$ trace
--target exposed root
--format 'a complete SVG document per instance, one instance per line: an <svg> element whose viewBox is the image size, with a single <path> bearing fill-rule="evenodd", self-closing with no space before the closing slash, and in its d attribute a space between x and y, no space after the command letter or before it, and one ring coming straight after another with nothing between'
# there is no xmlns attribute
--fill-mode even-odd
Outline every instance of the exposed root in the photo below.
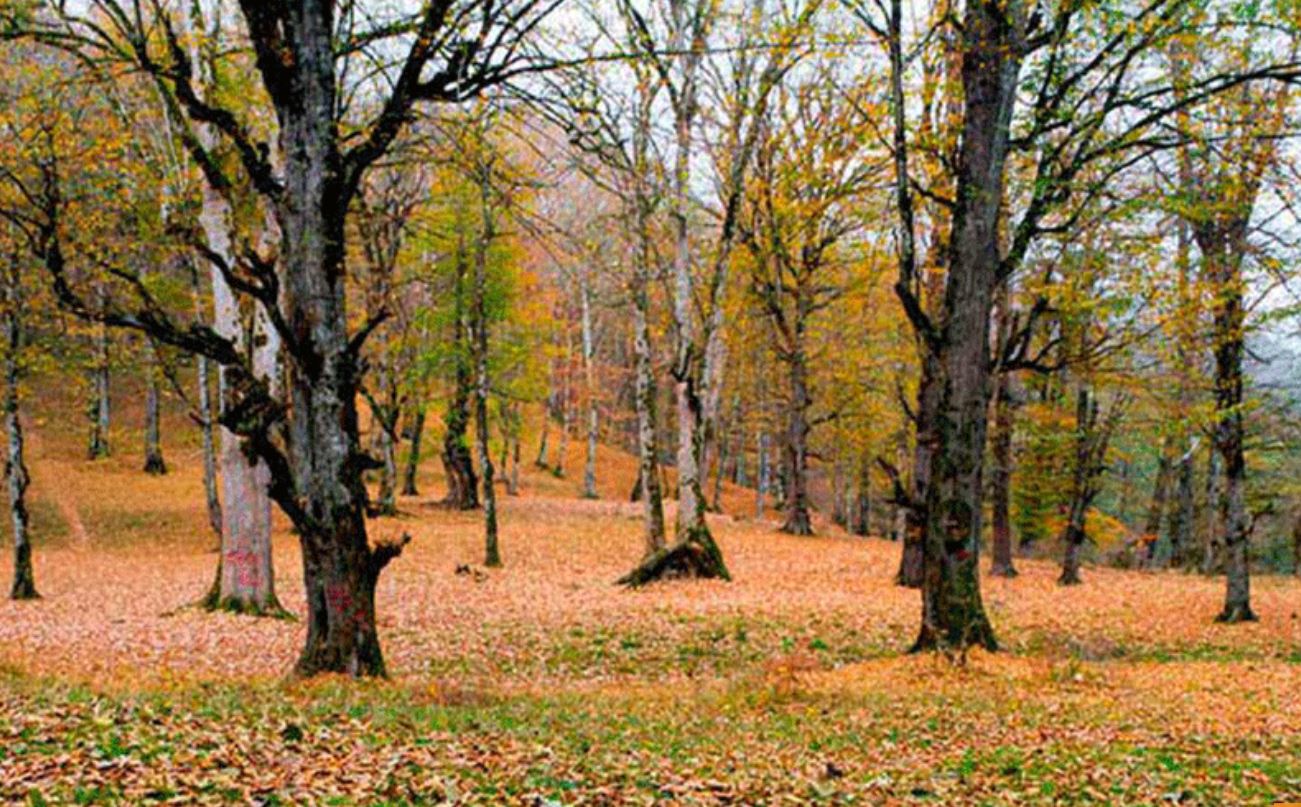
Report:
<svg viewBox="0 0 1301 807"><path fill-rule="evenodd" d="M1258 617L1254 613L1248 604L1242 604L1231 608L1227 607L1216 618L1216 623L1231 624L1254 622L1258 621Z"/></svg>
<svg viewBox="0 0 1301 807"><path fill-rule="evenodd" d="M717 544L707 531L701 530L690 534L683 539L650 554L635 568L616 582L621 585L636 587L659 580L684 578L693 579L731 579Z"/></svg>

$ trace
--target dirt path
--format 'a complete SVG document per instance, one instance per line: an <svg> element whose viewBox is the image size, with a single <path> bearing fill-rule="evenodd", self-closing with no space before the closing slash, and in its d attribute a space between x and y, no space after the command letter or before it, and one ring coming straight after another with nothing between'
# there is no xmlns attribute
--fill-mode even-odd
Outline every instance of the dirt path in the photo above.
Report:
<svg viewBox="0 0 1301 807"><path fill-rule="evenodd" d="M39 431L30 421L24 421L24 430L27 444L29 473L41 492L53 500L75 543L87 545L90 541L90 536L81 518L75 501L70 492L71 485L59 484L50 479L49 466L68 466L69 464L49 457L45 452L45 447Z"/></svg>

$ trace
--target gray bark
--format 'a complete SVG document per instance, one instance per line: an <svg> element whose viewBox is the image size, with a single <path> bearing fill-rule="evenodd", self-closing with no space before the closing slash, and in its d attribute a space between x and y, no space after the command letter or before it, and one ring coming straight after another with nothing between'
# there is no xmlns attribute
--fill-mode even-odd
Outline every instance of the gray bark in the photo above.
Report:
<svg viewBox="0 0 1301 807"><path fill-rule="evenodd" d="M414 409L410 426L410 443L403 474L402 495L407 496L418 496L417 475L421 458L421 452L426 416L426 411L423 404Z"/></svg>
<svg viewBox="0 0 1301 807"><path fill-rule="evenodd" d="M14 569L9 598L16 600L35 599L39 597L34 580L29 516L26 495L30 480L25 462L24 439L20 408L20 388L24 337L22 319L22 302L18 287L18 269L15 259L0 271L4 272L2 325L4 344L3 362L5 379L3 406L7 444L5 469L14 549Z"/></svg>
<svg viewBox="0 0 1301 807"><path fill-rule="evenodd" d="M91 424L87 455L92 460L106 457L110 455L109 429L111 424L110 379L110 340L107 326L101 323L96 329L94 340L94 356L91 374L92 401L88 412Z"/></svg>
<svg viewBox="0 0 1301 807"><path fill-rule="evenodd" d="M599 412L595 374L594 350L595 338L593 327L591 307L591 288L586 268L579 273L579 288L581 312L581 327L582 349L587 417L586 452L584 471L583 498L594 499L598 498L596 483L597 450L599 438Z"/></svg>
<svg viewBox="0 0 1301 807"><path fill-rule="evenodd" d="M145 459L143 469L148 475L165 475L168 469L163 454L161 442L160 379L161 368L158 366L160 359L154 346L150 345L146 348L148 353L146 368L145 442L144 449Z"/></svg>

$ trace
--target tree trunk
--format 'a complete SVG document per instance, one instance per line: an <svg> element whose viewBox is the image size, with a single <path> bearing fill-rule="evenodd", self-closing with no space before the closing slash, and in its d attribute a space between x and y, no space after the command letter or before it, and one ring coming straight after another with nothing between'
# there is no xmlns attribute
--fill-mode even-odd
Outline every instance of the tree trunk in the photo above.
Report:
<svg viewBox="0 0 1301 807"><path fill-rule="evenodd" d="M1294 522L1292 533L1292 556L1293 567L1292 571L1294 576L1301 577L1301 516L1298 516Z"/></svg>
<svg viewBox="0 0 1301 807"><path fill-rule="evenodd" d="M1015 425L1015 402L1012 397L1013 383L1011 372L1000 368L997 376L994 405L994 432L991 439L992 445L992 561L990 571L991 576L1008 578L1015 577L1018 573L1014 566L1010 501L1013 455L1013 436ZM1005 350L1012 318L1009 283L1004 283L998 293L998 316L999 336L996 342L1001 350Z"/></svg>
<svg viewBox="0 0 1301 807"><path fill-rule="evenodd" d="M377 510L380 515L391 516L396 515L397 511L396 499L397 481L397 461L395 436L388 425L381 425L380 444L381 473L379 487L377 494Z"/></svg>
<svg viewBox="0 0 1301 807"><path fill-rule="evenodd" d="M557 478L565 478L569 439L572 426L571 387L572 383L571 372L572 339L567 336L566 356L566 365L561 387L559 406L561 432L555 461L552 467L553 476Z"/></svg>
<svg viewBox="0 0 1301 807"><path fill-rule="evenodd" d="M410 433L410 445L403 474L402 495L407 496L418 496L417 476L421 455L421 450L426 417L426 411L423 404L415 408L409 425Z"/></svg>
<svg viewBox="0 0 1301 807"><path fill-rule="evenodd" d="M110 343L107 325L101 324L97 327L94 339L94 349L95 355L91 381L93 396L92 402L88 412L91 424L87 455L92 460L108 457L110 453L109 433L111 412L110 403Z"/></svg>
<svg viewBox="0 0 1301 807"><path fill-rule="evenodd" d="M548 441L551 417L550 402L544 403L541 430L537 455L534 464L538 469L546 469L548 466Z"/></svg>
<svg viewBox="0 0 1301 807"><path fill-rule="evenodd" d="M813 535L808 495L808 447L807 442L809 433L808 412L811 402L808 386L807 369L802 345L798 345L793 352L789 366L789 390L790 398L785 445L785 482L790 483L786 491L786 518L780 530L789 534L805 536Z"/></svg>
<svg viewBox="0 0 1301 807"><path fill-rule="evenodd" d="M212 402L211 381L207 357L199 357L197 361L199 415L201 420L203 476L207 516L210 526L219 539L222 533L222 510L218 490L218 484L214 433L217 414L214 409Z"/></svg>
<svg viewBox="0 0 1301 807"><path fill-rule="evenodd" d="M1188 562L1188 550L1192 546L1195 518L1194 469L1193 465L1196 446L1194 442L1187 446L1185 451L1176 464L1175 483L1175 493L1169 527L1170 553L1169 564L1175 568L1184 568Z"/></svg>
<svg viewBox="0 0 1301 807"><path fill-rule="evenodd" d="M14 551L14 570L10 598L14 600L37 599L39 595L35 587L26 493L30 482L25 462L24 441L20 411L20 383L22 372L21 354L24 342L17 265L4 267L3 311L5 388L4 393L4 417L8 444L5 468L8 490Z"/></svg>
<svg viewBox="0 0 1301 807"><path fill-rule="evenodd" d="M853 521L853 532L857 535L864 537L870 536L872 532L872 493L871 484L870 461L866 453L864 453L857 477L856 516Z"/></svg>
<svg viewBox="0 0 1301 807"><path fill-rule="evenodd" d="M643 533L645 556L649 557L664 547L666 542L662 492L658 464L657 395L658 391L654 376L654 356L649 325L649 257L643 244L643 254L638 257L632 291L634 323L635 380L635 405L637 421L638 471L637 490L633 493L639 496L643 506Z"/></svg>
<svg viewBox="0 0 1301 807"><path fill-rule="evenodd" d="M901 514L903 526L903 545L899 569L896 578L897 585L920 589L924 578L924 541L926 525L926 499L935 447L936 435L935 428L940 389L934 357L923 349L921 378L919 382L915 422L916 436L910 480L908 489L910 501Z"/></svg>
<svg viewBox="0 0 1301 807"><path fill-rule="evenodd" d="M1213 441L1208 454L1206 484L1205 523L1202 530L1203 557L1201 565L1202 574L1209 575L1217 572L1222 564L1220 556L1220 531L1221 515L1223 508L1218 459L1218 448Z"/></svg>
<svg viewBox="0 0 1301 807"><path fill-rule="evenodd" d="M144 472L151 475L166 475L167 466L162 452L160 418L160 369L158 365L160 359L155 348L151 344L147 348L148 354L146 371L147 377L145 417L145 460L143 468Z"/></svg>
<svg viewBox="0 0 1301 807"><path fill-rule="evenodd" d="M314 2L305 2L288 8L287 65L292 65L297 101L280 107L280 152L285 156L284 201L280 206L283 309L295 339L288 441L294 489L289 491L279 477L272 493L295 521L301 543L308 608L306 644L296 667L300 675L341 671L354 675L382 675L386 672L376 629L374 592L380 572L397 548L370 549L365 520L366 495L356 407L358 372L350 341L346 303L345 226L347 204L335 111L338 98L329 10Z"/></svg>
<svg viewBox="0 0 1301 807"><path fill-rule="evenodd" d="M221 547L216 578L203 603L204 607L258 615L279 615L284 613L275 595L271 534L271 473L265 461L251 457L239 436L223 426L219 430ZM205 185L199 221L209 251L233 265L234 253L231 237L232 211L225 197ZM218 267L212 266L213 329L242 351L247 350L245 328L235 296ZM255 373L273 389L277 381L278 339L263 315L257 316L261 339L255 341ZM228 412L235 394L229 368L219 368L218 381L219 411Z"/></svg>
<svg viewBox="0 0 1301 807"><path fill-rule="evenodd" d="M511 461L509 474L507 476L507 493L511 496L518 496L520 492L520 466L521 444L520 435L517 433L512 436L511 443Z"/></svg>
<svg viewBox="0 0 1301 807"><path fill-rule="evenodd" d="M851 528L848 517L848 509L846 500L843 465L842 461L838 456L832 466L832 520L834 524L847 530Z"/></svg>
<svg viewBox="0 0 1301 807"><path fill-rule="evenodd" d="M1223 465L1223 524L1226 582L1225 606L1216 620L1227 624L1257 620L1250 604L1249 533L1250 526L1245 504L1244 403L1243 357L1245 346L1244 283L1241 270L1243 250L1240 245L1247 226L1245 220L1232 232L1199 233L1198 241L1203 253L1207 275L1215 292L1213 302L1216 418L1215 443Z"/></svg>
<svg viewBox="0 0 1301 807"><path fill-rule="evenodd" d="M475 389L475 406L478 453L482 479L482 496L485 526L485 566L492 568L502 566L498 537L496 495L494 484L494 468L490 452L488 403L491 392L489 372L489 328L487 308L487 290L488 251L496 236L491 205L491 161L480 158L480 209L482 230L477 240L474 267L474 293L472 328L476 380ZM487 143L479 143L481 149L489 148Z"/></svg>
<svg viewBox="0 0 1301 807"><path fill-rule="evenodd" d="M674 543L650 555L622 580L625 584L637 585L666 576L679 576L729 579L729 574L707 524L701 474L706 438L705 394L710 370L708 354L714 346L707 337L702 346L696 321L696 299L689 226L693 122L697 110L696 71L702 56L688 45L686 22L678 8L674 13L672 41L682 63L681 85L673 106L676 147L670 198L670 215L674 238L672 300L672 312L676 338L673 371L678 433L676 453L678 498Z"/></svg>
<svg viewBox="0 0 1301 807"><path fill-rule="evenodd" d="M454 292L453 332L454 356L454 387L444 419L445 424L442 458L446 474L448 491L443 503L457 510L471 510L479 507L478 481L469 444L470 404L473 382L469 364L472 346L467 343L465 322L466 316L464 303L466 264L463 246L458 246Z"/></svg>
<svg viewBox="0 0 1301 807"><path fill-rule="evenodd" d="M1145 524L1143 538L1144 555L1143 564L1150 567L1155 563L1157 554L1161 526L1166 517L1166 507L1172 463L1169 453L1171 438L1167 437L1163 444L1155 478L1152 497Z"/></svg>
<svg viewBox="0 0 1301 807"><path fill-rule="evenodd" d="M1021 4L977 0L966 5L962 30L964 52L962 61L963 113L947 278L941 323L926 352L935 356L939 390L933 455L925 499L926 527L923 548L923 622L913 650L980 645L993 651L997 644L980 595L978 556L981 542L983 488L982 475L988 412L990 360L989 333L994 292L1000 280L999 213L1003 200L1004 168L1009 146L1009 128L1020 67L1019 42L1026 12Z"/></svg>
<svg viewBox="0 0 1301 807"><path fill-rule="evenodd" d="M1057 582L1062 585L1077 585L1082 582L1080 576L1080 549L1087 538L1086 529L1087 511L1092 499L1091 483L1095 472L1092 466L1094 459L1093 442L1096 438L1097 420L1097 407L1096 400L1091 403L1087 388L1081 386L1078 392L1076 418L1076 442L1067 523L1060 538L1065 548L1062 572Z"/></svg>
<svg viewBox="0 0 1301 807"><path fill-rule="evenodd" d="M599 498L596 487L596 468L599 431L599 413L597 401L594 359L594 337L591 307L591 290L585 269L580 275L581 333L585 391L587 407L587 427L583 490L583 497L589 499Z"/></svg>
<svg viewBox="0 0 1301 807"><path fill-rule="evenodd" d="M766 497L768 490L770 473L768 451L768 438L766 432L760 431L757 438L757 467L756 490L756 519L762 519L764 515Z"/></svg>
<svg viewBox="0 0 1301 807"><path fill-rule="evenodd" d="M1085 540L1085 536L1082 526L1082 519L1077 518L1076 514L1072 512L1066 529L1063 536L1065 548L1062 570L1057 582L1061 585L1078 585L1082 583L1080 576L1080 550Z"/></svg>

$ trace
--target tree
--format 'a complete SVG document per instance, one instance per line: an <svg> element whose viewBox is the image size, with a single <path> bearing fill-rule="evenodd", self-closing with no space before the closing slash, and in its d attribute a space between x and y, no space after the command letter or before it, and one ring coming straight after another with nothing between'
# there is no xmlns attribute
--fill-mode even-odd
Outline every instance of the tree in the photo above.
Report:
<svg viewBox="0 0 1301 807"><path fill-rule="evenodd" d="M1041 356L1030 353L1028 337L1045 308L1032 306L1002 355L990 357L989 332L996 289L1013 275L1045 234L1069 232L1113 179L1147 155L1173 144L1157 132L1160 123L1173 113L1250 82L1292 77L1297 67L1291 62L1257 64L1200 76L1182 93L1145 70L1157 45L1184 31L1180 0L1155 0L1136 9L1068 5L1047 18L1023 3L969 2L962 9L957 48L961 54L959 148L953 171L943 301L934 313L923 309L910 263L903 260L898 295L924 347L922 387L937 384L930 477L914 504L924 510L922 627L914 649L997 644L980 595L977 560L982 528L982 486L990 374L996 368L1036 367ZM893 90L897 193L903 200L913 182L906 161L907 139L901 92ZM1017 198L1007 199L1007 163L1013 151L1030 155L1027 182ZM892 43L903 36L898 8L888 15L894 23L875 26ZM1024 83L1032 102L1017 116L1017 94ZM895 57L891 74L900 75L903 60ZM1027 60L1033 69L1022 79Z"/></svg>
<svg viewBox="0 0 1301 807"><path fill-rule="evenodd" d="M818 0L778 8L777 22L767 32L772 44L761 54L752 46L757 37L756 23L763 15L742 14L737 47L725 50L733 56L720 86L721 131L714 157L719 170L717 224L702 290L696 276L695 255L690 233L692 170L699 122L702 67L717 18L712 0L671 0L660 29L630 6L630 14L639 30L639 57L649 60L667 97L673 126L672 164L666 197L672 235L671 315L674 338L672 370L677 411L677 448L678 505L674 543L649 555L621 581L636 586L668 575L730 579L723 556L707 525L703 475L709 429L717 410L725 360L723 333L724 300L745 184L772 91L809 51L802 39L821 4ZM703 315L698 313L697 295L705 299Z"/></svg>
<svg viewBox="0 0 1301 807"><path fill-rule="evenodd" d="M855 212L876 166L864 158L862 124L842 100L826 65L819 65L811 82L796 87L790 96L779 91L756 149L755 166L738 230L750 254L750 287L770 325L774 355L785 371L785 427L782 444L786 479L789 484L783 533L812 535L808 485L810 438L813 427L835 416L834 411L815 418L811 370L811 333L815 317L844 296L846 281L845 265L850 259L844 243L862 226Z"/></svg>
<svg viewBox="0 0 1301 807"><path fill-rule="evenodd" d="M419 13L367 31L354 8L323 0L271 6L260 2L241 2L240 7L265 93L276 113L282 167L272 166L268 150L234 112L198 94L194 64L181 46L172 19L156 9L109 0L95 0L86 17L61 6L34 16L12 12L5 25L90 57L128 55L134 66L149 74L190 122L212 125L235 152L246 179L273 209L280 233L277 257L248 253L222 270L233 289L258 301L284 343L291 384L283 398L247 367L244 351L203 324L185 324L156 304L141 285L127 280L128 298L98 307L88 304L63 245L66 234L57 193L41 201L38 246L62 302L76 313L116 326L141 330L163 343L210 358L232 370L232 399L222 419L271 470L270 494L295 524L302 547L308 610L306 643L295 669L303 675L329 671L381 676L385 670L375 622L374 587L383 568L401 552L403 541L371 546L366 531L363 471L373 464L360 448L356 407L359 351L382 316L351 330L347 313L345 235L348 210L368 169L387 152L420 102L462 100L527 68L533 53L524 40L551 5L532 1L464 5L448 0L425 4ZM356 126L340 82L353 58L391 52L405 36L404 55L384 75L372 118ZM190 134L184 142L212 188L229 189L234 182L212 152Z"/></svg>
<svg viewBox="0 0 1301 807"><path fill-rule="evenodd" d="M3 335L3 370L4 374L3 409L7 442L5 466L14 550L14 569L10 598L16 600L39 599L33 572L29 514L26 496L30 481L26 464L24 438L20 407L26 336L23 323L22 254L11 222L4 237L4 266L0 267L0 331Z"/></svg>
<svg viewBox="0 0 1301 807"><path fill-rule="evenodd" d="M1100 477L1105 470L1108 447L1128 403L1126 396L1122 393L1114 397L1105 417L1101 417L1096 394L1082 383L1077 393L1076 420L1076 440L1070 501L1067 520L1061 538L1065 551L1062 572L1058 581L1062 585L1080 585L1080 549L1087 539L1086 522L1088 513L1100 491Z"/></svg>

